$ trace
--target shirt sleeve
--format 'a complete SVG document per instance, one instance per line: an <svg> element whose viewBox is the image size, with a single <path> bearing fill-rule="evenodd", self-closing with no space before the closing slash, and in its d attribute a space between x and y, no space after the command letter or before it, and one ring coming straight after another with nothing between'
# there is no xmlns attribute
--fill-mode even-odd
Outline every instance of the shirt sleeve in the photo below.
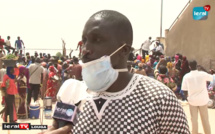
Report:
<svg viewBox="0 0 215 134"><path fill-rule="evenodd" d="M157 69L155 69L154 74L155 78L157 78L159 74L159 70Z"/></svg>
<svg viewBox="0 0 215 134"><path fill-rule="evenodd" d="M209 74L204 72L205 74L206 81L213 81L213 75Z"/></svg>
<svg viewBox="0 0 215 134"><path fill-rule="evenodd" d="M181 90L185 91L189 91L188 90L187 84L186 77L183 77L182 83Z"/></svg>
<svg viewBox="0 0 215 134"><path fill-rule="evenodd" d="M31 74L32 69L31 64L30 64L28 68L29 70L29 74Z"/></svg>
<svg viewBox="0 0 215 134"><path fill-rule="evenodd" d="M163 105L161 107L161 116L159 124L160 124L160 133L163 134L190 134L189 129L188 123L186 117L186 116L183 109L175 96L172 92L169 92L167 96L163 101Z"/></svg>
<svg viewBox="0 0 215 134"><path fill-rule="evenodd" d="M3 77L3 81L2 82L1 87L6 87L6 82L8 78L5 74Z"/></svg>

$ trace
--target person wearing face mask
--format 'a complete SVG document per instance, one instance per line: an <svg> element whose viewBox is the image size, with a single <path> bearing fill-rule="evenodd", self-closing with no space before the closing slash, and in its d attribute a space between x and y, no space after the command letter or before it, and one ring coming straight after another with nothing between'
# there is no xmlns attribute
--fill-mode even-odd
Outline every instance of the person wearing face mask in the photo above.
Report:
<svg viewBox="0 0 215 134"><path fill-rule="evenodd" d="M86 97L85 102L83 105L83 109L80 114L77 122L74 126L70 125L67 125L59 129L55 121L53 122L53 126L46 133L50 134L59 133L66 133L70 132L74 134L101 133L136 133L134 134L145 133L147 134L152 133L180 133L187 134L189 133L189 129L184 111L173 93L169 88L157 81L142 75L129 73L127 67L127 62L133 39L133 33L131 24L127 17L117 11L107 10L102 10L92 15L85 25L82 37L83 44L82 57L83 64L82 65L82 71L83 81L87 84L89 97Z"/></svg>

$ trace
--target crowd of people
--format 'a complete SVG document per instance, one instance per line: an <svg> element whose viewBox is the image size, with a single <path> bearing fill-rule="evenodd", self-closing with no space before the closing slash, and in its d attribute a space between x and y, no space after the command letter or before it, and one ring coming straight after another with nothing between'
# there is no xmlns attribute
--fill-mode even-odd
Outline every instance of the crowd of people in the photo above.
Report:
<svg viewBox="0 0 215 134"><path fill-rule="evenodd" d="M144 60L141 55L137 54L135 57L134 54L130 53L130 60L128 65L130 70L130 72L140 74L154 78L163 83L175 92L178 97L185 101L187 100L186 97L181 89L181 85L182 81L183 78L186 73L190 72L188 61L186 57L187 56L183 56L180 54L176 54L175 56L171 57L164 57L164 55L159 55L161 56L155 55L146 55Z"/></svg>
<svg viewBox="0 0 215 134"><path fill-rule="evenodd" d="M13 67L7 67L3 64L0 70L0 75L1 87L5 88L6 92L2 92L2 100L1 104L4 105L6 104L8 106L0 113L6 112L6 115L10 115L10 122L14 122L18 119L25 119L29 117L28 108L32 100L35 102L40 98L43 99L46 97L51 97L53 101L56 101L56 95L60 87L64 81L71 78L75 79L82 80L81 72L83 68L79 64L79 59L74 56L72 58L68 58L68 56L59 58L60 57L52 56L49 54L42 53L38 54L37 52L32 56L27 52L25 57L20 56L16 50L15 52L16 56L18 56L17 64ZM10 83L6 83L8 79L10 79ZM15 113L11 113L8 111L14 111ZM4 121L7 121L5 116ZM3 58L4 54L1 53ZM9 91L8 88L12 88Z"/></svg>
<svg viewBox="0 0 215 134"><path fill-rule="evenodd" d="M25 48L23 40L21 40L21 39L18 35L16 42L15 40L15 44L13 48L10 41L11 37L9 36L7 36L7 40L4 40L0 35L0 50L5 54L6 54L5 50L7 50L8 53L10 53L12 49L12 53L15 53L15 49L16 50L18 54L19 52L19 56L20 55L24 54L22 53L23 49L24 48Z"/></svg>
<svg viewBox="0 0 215 134"><path fill-rule="evenodd" d="M214 71L213 69L207 70L203 67L201 65L197 65L197 61L193 60L188 61L186 56L178 53L173 56L165 56L162 54L157 55L157 53L151 53L151 55L147 55L150 50L142 50L142 55L138 54L134 55L133 50L135 49L131 49L129 56L128 67L131 73L139 74L144 75L150 77L159 81L171 89L175 94L179 100L183 103L189 104L190 111L192 124L192 133L198 133L198 113L199 111L205 133L210 133L210 126L208 113L208 109L209 105L208 104L210 100L214 101L215 90L214 85L214 81L213 77ZM153 44L150 42L151 38L149 36L149 40L145 41L142 46L146 43L148 47ZM160 42L156 42L157 45ZM211 107L214 107L213 103Z"/></svg>
<svg viewBox="0 0 215 134"><path fill-rule="evenodd" d="M71 78L84 81L90 91L91 97L86 99L83 108L76 124L67 123L65 127L58 129L57 120L53 120L53 126L45 133L67 133L72 131L74 133L172 133L189 134L190 132L186 116L181 105L178 100L188 101L191 108L192 124L192 133L198 133L198 125L197 121L198 109L204 119L203 125L205 133L210 134L210 125L208 120L207 109L205 102L209 101L206 94L201 95L201 89L197 92L193 91L193 86L197 87L200 82L203 86L206 81L213 81L212 75L202 72L198 75L197 69L202 70L204 69L194 61L189 63L185 55L177 54L171 57L165 56L163 52L164 48L160 41L156 40L156 44L149 55L149 48L152 43L150 38L141 45L142 55L134 53L132 46L133 36L132 26L127 17L118 12L110 10L102 10L91 16L84 27L82 38L82 42L78 45L82 59L69 56L58 58L49 54L35 53L34 57L27 53L25 57L17 51L13 52L19 57L17 66L11 67L3 67L0 71L0 77L2 82L1 86L4 92L2 104L6 104L6 108L4 112L4 121L7 121L5 116L9 115L10 122L16 122L17 118L28 118L28 111L25 107L29 107L33 93L33 101L37 101L39 96L43 99L45 97L52 97L52 101L56 101L56 95L60 87L66 80ZM205 97L204 102L199 105L195 103L190 103L190 101L201 100L201 97ZM193 71L198 79L190 83L186 81L192 81ZM82 65L78 64L82 61Z"/></svg>

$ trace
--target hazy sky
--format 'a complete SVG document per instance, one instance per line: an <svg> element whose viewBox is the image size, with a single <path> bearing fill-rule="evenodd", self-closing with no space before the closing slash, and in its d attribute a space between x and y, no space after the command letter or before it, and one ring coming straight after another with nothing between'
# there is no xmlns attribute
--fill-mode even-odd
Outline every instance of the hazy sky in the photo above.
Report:
<svg viewBox="0 0 215 134"><path fill-rule="evenodd" d="M90 16L94 13L100 10L106 9L119 11L128 17L131 22L133 27L134 37L133 45L135 48L139 48L142 42L150 36L154 39L160 35L160 8L161 0L2 0L1 2L0 15L1 19L0 24L0 34L4 40L9 34L11 37L11 42L13 46L18 35L24 42L27 48L61 48L62 45L61 38L65 40L67 49L71 48L75 49L79 40L81 40L82 31L85 23ZM168 29L182 9L186 4L189 0L163 0L163 37L164 35L164 30Z"/></svg>

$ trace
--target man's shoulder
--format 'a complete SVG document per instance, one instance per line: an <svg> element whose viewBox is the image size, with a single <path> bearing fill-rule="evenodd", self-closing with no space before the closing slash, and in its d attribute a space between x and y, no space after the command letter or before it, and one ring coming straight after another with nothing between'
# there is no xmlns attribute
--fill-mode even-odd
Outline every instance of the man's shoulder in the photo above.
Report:
<svg viewBox="0 0 215 134"><path fill-rule="evenodd" d="M29 70L32 66L35 66L33 64L35 63L31 63L29 66Z"/></svg>
<svg viewBox="0 0 215 134"><path fill-rule="evenodd" d="M174 97L174 94L167 86L155 79L151 78L147 76L140 76L140 80L138 84L137 85L137 90L141 90L138 92L142 92L144 95L144 97L147 97L149 99L153 99L157 98L161 99L161 100L166 98L167 96L171 95L171 96L173 95ZM149 98L146 96L150 96Z"/></svg>
<svg viewBox="0 0 215 134"><path fill-rule="evenodd" d="M206 72L202 71L198 71L199 74L209 75L211 75Z"/></svg>
<svg viewBox="0 0 215 134"><path fill-rule="evenodd" d="M77 68L81 68L83 67L79 64L77 64L76 66Z"/></svg>
<svg viewBox="0 0 215 134"><path fill-rule="evenodd" d="M183 78L186 78L194 76L190 73L192 72L189 72L185 74Z"/></svg>
<svg viewBox="0 0 215 134"><path fill-rule="evenodd" d="M0 39L0 42L4 42L4 39Z"/></svg>
<svg viewBox="0 0 215 134"><path fill-rule="evenodd" d="M32 63L29 65L29 69L37 67L43 69L41 65L40 64Z"/></svg>
<svg viewBox="0 0 215 134"><path fill-rule="evenodd" d="M191 74L205 75L211 75L206 72L202 71L193 71L193 73L190 72L184 75L187 77L195 77Z"/></svg>
<svg viewBox="0 0 215 134"><path fill-rule="evenodd" d="M45 67L40 66L38 66L43 72L44 68Z"/></svg>

